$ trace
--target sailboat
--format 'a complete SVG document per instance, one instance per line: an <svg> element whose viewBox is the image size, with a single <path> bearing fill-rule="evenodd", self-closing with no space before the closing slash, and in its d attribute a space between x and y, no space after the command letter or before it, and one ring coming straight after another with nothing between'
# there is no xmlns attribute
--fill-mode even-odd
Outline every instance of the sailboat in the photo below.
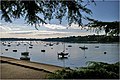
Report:
<svg viewBox="0 0 120 80"><path fill-rule="evenodd" d="M65 42L64 44L64 48L62 52L58 53L58 58L67 58L67 55L70 53L66 52L65 51Z"/></svg>
<svg viewBox="0 0 120 80"><path fill-rule="evenodd" d="M22 58L21 56L20 59L21 60L26 60L30 61L29 53L27 47L27 43L26 45L26 51L21 53Z"/></svg>
<svg viewBox="0 0 120 80"><path fill-rule="evenodd" d="M81 48L83 50L88 49L88 47L84 46L82 47L78 47Z"/></svg>
<svg viewBox="0 0 120 80"><path fill-rule="evenodd" d="M26 60L30 61L30 57L27 56L29 56L29 52L23 52L21 53L22 57L20 57L20 60Z"/></svg>

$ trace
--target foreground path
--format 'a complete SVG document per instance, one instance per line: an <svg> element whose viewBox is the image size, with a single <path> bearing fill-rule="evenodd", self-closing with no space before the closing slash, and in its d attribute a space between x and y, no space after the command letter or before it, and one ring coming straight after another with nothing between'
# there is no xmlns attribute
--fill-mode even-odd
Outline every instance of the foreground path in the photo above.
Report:
<svg viewBox="0 0 120 80"><path fill-rule="evenodd" d="M63 69L63 67L57 66L46 64L33 62L21 60L16 59L7 57L0 56L0 61L7 63L12 64L23 67L32 69L46 72L51 73L57 70L59 70Z"/></svg>
<svg viewBox="0 0 120 80"><path fill-rule="evenodd" d="M29 79L27 80L31 79L33 80L36 79L34 80L44 79L48 76L47 75L51 74L43 71L40 71L32 69L19 66L10 64L8 63L0 63L0 72L1 70L0 75L0 80L10 80L8 79L12 80L16 80L21 79L19 80L23 79L21 80L26 80Z"/></svg>

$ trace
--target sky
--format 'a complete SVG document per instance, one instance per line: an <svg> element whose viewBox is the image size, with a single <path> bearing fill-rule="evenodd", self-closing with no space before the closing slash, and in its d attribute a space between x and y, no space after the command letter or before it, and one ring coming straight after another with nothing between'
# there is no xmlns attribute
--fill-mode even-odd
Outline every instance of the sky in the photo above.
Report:
<svg viewBox="0 0 120 80"><path fill-rule="evenodd" d="M120 6L119 5L120 1L118 4L118 0L111 0L105 1L107 0L103 1L96 1L96 5L91 5L90 8L92 10L93 14L92 13L93 18L98 19L96 20L107 21L117 21L120 19L118 19L120 7L119 9Z"/></svg>
<svg viewBox="0 0 120 80"><path fill-rule="evenodd" d="M14 20L13 19L13 23L7 23L3 21L5 20L1 20L0 23L0 37L7 37L12 38L10 37L14 38L12 37L19 38L47 38L60 37L77 36L83 36L88 35L97 34L96 32L92 31L91 30L87 31L87 26L86 29L81 29L81 27L77 27L79 26L75 24L71 24L73 25L67 29L65 28L68 27L67 21L64 18L61 25L60 23L59 25L59 21L54 19L52 20L51 20L50 24L45 25L41 25L38 29L40 30L36 30L34 26L32 26L25 24L24 20L21 18L22 19ZM92 17L91 15L87 15L90 17L97 20L104 21L119 21L119 15L120 7L119 9L120 5L119 7L120 1L118 4L118 0L107 0L103 1L99 0L94 0L96 1L96 5L95 5L92 3L89 5L87 7L92 10ZM87 21L83 20L83 23L87 23ZM104 34L104 30L103 32L102 30L100 34Z"/></svg>

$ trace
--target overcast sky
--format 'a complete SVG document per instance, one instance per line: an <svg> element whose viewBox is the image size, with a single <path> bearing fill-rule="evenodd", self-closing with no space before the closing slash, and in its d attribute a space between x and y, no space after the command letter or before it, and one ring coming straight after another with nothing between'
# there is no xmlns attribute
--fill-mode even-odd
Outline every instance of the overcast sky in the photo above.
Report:
<svg viewBox="0 0 120 80"><path fill-rule="evenodd" d="M38 38L55 37L59 37L70 36L85 35L96 34L95 32L91 31L81 30L82 29L73 24L69 29L66 29L67 25L68 25L66 20L64 18L61 25L60 23L59 25L59 21L57 20L51 20L51 24L43 25L41 25L40 29L39 27L39 31L34 28L34 26L30 26L26 24L25 23L23 19L18 19L20 20L13 20L13 23L8 23L4 22L4 20L1 21L0 28L0 33L1 33L0 37L19 37L34 38ZM120 2L117 1L119 0L104 0L106 1L94 0L96 1L96 5L92 4L91 4L87 7L92 10L93 13L92 16L88 16L97 20L104 21L119 21L119 16L118 18L120 9L119 6ZM86 23L86 21L82 21L85 23ZM102 31L101 35L103 33Z"/></svg>

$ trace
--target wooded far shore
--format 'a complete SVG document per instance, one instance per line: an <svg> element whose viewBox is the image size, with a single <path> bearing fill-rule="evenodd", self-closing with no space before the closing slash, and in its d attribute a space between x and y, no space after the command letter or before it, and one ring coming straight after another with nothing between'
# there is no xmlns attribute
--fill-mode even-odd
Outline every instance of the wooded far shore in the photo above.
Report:
<svg viewBox="0 0 120 80"><path fill-rule="evenodd" d="M98 35L90 35L86 36L74 36L59 38L60 37L54 38L47 38L43 39L33 38L0 38L1 41L46 41L61 42L76 43L115 43L119 42L119 36L112 36Z"/></svg>

